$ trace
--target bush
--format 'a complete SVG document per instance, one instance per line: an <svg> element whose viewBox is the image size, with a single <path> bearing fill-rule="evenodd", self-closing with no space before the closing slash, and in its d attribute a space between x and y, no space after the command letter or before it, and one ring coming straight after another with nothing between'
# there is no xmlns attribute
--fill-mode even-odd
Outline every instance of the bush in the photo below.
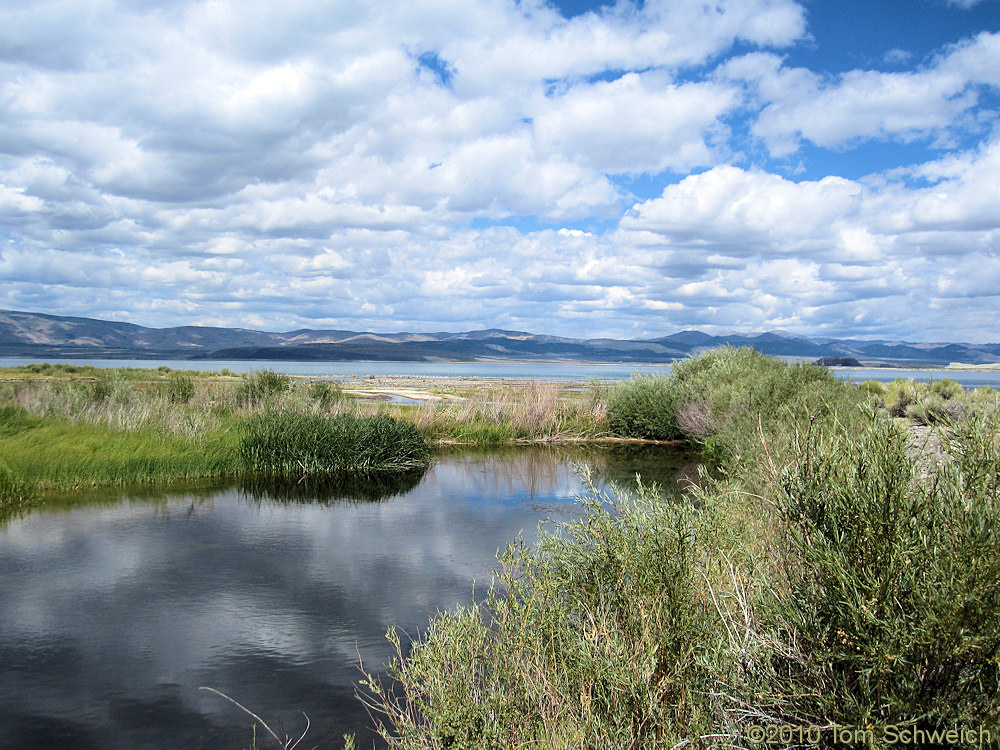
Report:
<svg viewBox="0 0 1000 750"><path fill-rule="evenodd" d="M636 498L593 494L585 501L586 517L560 526L559 534L545 534L535 550L512 544L502 558L503 569L484 604L442 615L433 620L429 633L405 656L397 633L389 631L398 653L390 674L403 685L405 701L394 700L390 688L368 678L369 702L386 717L380 730L394 748L583 748L672 747L693 734L713 732L717 716L711 699L716 665L711 643L713 608L699 592L702 581L698 560L696 511L642 495Z"/></svg>
<svg viewBox="0 0 1000 750"><path fill-rule="evenodd" d="M678 409L678 423L688 438L702 444L704 454L719 466L736 465L760 451L760 434L792 429L822 418L855 419L856 405L865 398L860 391L837 379L824 367L802 364L789 365L748 348L723 347L677 363L672 374L672 384Z"/></svg>
<svg viewBox="0 0 1000 750"><path fill-rule="evenodd" d="M308 392L311 399L313 399L322 410L328 410L345 399L342 388L338 384L323 380L310 384Z"/></svg>
<svg viewBox="0 0 1000 750"><path fill-rule="evenodd" d="M949 378L945 378L939 381L933 381L928 384L928 388L939 396L944 400L948 400L960 397L964 392L963 387L957 382Z"/></svg>
<svg viewBox="0 0 1000 750"><path fill-rule="evenodd" d="M858 385L859 389L862 391L880 399L886 395L886 388L884 384L876 380L870 379L862 382Z"/></svg>
<svg viewBox="0 0 1000 750"><path fill-rule="evenodd" d="M240 464L244 472L268 476L303 476L353 472L404 471L426 467L430 459L429 451L423 439L412 424L395 420L385 415L359 417L343 414L331 417L312 414L262 412L242 421L239 454Z"/></svg>
<svg viewBox="0 0 1000 750"><path fill-rule="evenodd" d="M168 387L168 398L171 403L188 403L194 395L195 389L195 383L189 375L179 372L171 372Z"/></svg>
<svg viewBox="0 0 1000 750"><path fill-rule="evenodd" d="M905 417L908 406L918 402L918 387L913 379L898 378L887 385L884 400L885 407L892 417Z"/></svg>
<svg viewBox="0 0 1000 750"><path fill-rule="evenodd" d="M269 370L261 370L244 374L240 379L235 388L235 398L240 405L251 407L256 406L272 398L289 390L291 383L290 376Z"/></svg>
<svg viewBox="0 0 1000 750"><path fill-rule="evenodd" d="M608 391L606 397L608 419L611 430L620 435L649 439L670 440L682 438L682 434L678 426L676 398L670 379L664 376L634 376L631 380L619 382Z"/></svg>
<svg viewBox="0 0 1000 750"><path fill-rule="evenodd" d="M1000 516L1000 467L996 431L979 424L957 430L950 446L951 457L930 481L918 484L905 433L883 419L874 419L859 437L843 433L835 437L802 441L796 460L778 476L778 501L783 521L782 567L787 579L760 610L780 645L773 657L774 674L762 693L780 696L775 707L786 721L804 726L830 724L879 728L911 720L924 730L983 725L996 732L996 697L1000 688Z"/></svg>

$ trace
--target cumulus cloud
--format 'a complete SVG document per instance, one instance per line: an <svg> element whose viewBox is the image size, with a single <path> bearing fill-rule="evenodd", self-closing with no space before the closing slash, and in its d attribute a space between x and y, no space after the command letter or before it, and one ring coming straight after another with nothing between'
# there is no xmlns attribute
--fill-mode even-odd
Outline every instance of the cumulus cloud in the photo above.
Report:
<svg viewBox="0 0 1000 750"><path fill-rule="evenodd" d="M1000 152L993 101L1000 83L1000 35L987 30L943 47L921 61L904 49L881 50L872 58L892 61L893 72L860 68L832 76L788 63L789 49L810 39L806 7L792 0L626 0L566 19L541 0L413 0L400 2L173 0L72 3L44 0L27 10L8 3L0 13L0 307L125 319L148 325L207 323L269 328L463 329L500 326L573 335L644 336L695 326L718 330L786 327L806 332L891 331L922 336L960 303L991 309L986 290L998 264ZM917 158L868 176L791 178L782 159L813 149L843 150L884 141L924 145ZM917 314L898 313L910 301L920 301Z"/></svg>
<svg viewBox="0 0 1000 750"><path fill-rule="evenodd" d="M797 150L803 139L825 148L843 147L864 139L899 139L905 141L923 138L944 136L962 115L975 107L978 101L977 86L1000 87L1000 34L983 32L975 38L955 45L939 56L926 68L905 72L885 72L873 70L852 70L835 77L826 76L801 68L785 68L781 58L771 53L754 53L730 61L719 70L723 78L747 83L764 106L752 126L752 133L764 140L773 155L784 156Z"/></svg>

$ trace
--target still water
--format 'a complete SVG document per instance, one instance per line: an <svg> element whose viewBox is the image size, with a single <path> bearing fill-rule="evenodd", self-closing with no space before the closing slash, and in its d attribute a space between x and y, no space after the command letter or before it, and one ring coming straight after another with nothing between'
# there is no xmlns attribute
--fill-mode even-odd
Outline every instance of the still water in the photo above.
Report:
<svg viewBox="0 0 1000 750"><path fill-rule="evenodd" d="M138 368L155 368L163 365L176 369L194 369L218 372L225 368L236 374L266 369L291 375L340 379L368 376L408 376L454 378L485 378L566 382L627 379L634 374L650 375L669 374L672 366L665 364L623 364L502 362L446 363L380 362L310 362L199 360L141 360L67 359L53 358L48 362L93 366L101 368L127 367ZM987 386L1000 389L1000 370L903 369L899 368L834 368L837 378L859 382L870 379L886 382L899 378L911 378L918 381L929 381L950 378L969 388ZM39 360L30 358L0 357L0 367L26 366Z"/></svg>
<svg viewBox="0 0 1000 750"><path fill-rule="evenodd" d="M35 513L0 527L0 748L34 749L245 748L250 744L252 720L199 686L215 687L256 711L282 736L300 734L307 714L312 724L304 747L340 748L344 732L357 732L360 747L372 747L371 721L354 695L359 663L375 670L392 656L384 633L393 623L410 635L418 635L435 612L480 598L490 579L496 552L522 532L530 544L544 519L569 520L579 511L573 500L583 489L574 465L590 464L599 483L625 482L639 474L676 489L694 472L690 457L663 449L531 449L443 454L425 475L378 486L333 488L202 486L151 494L103 493L56 510Z"/></svg>

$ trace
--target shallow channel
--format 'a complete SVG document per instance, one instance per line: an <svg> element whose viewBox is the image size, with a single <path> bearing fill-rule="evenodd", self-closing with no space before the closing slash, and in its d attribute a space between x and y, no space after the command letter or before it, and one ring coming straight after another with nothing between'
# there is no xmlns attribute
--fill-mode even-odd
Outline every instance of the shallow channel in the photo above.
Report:
<svg viewBox="0 0 1000 750"><path fill-rule="evenodd" d="M307 714L312 725L304 747L340 748L344 732L356 732L360 747L373 747L372 722L355 696L360 663L375 670L392 656L384 632L393 624L412 636L419 635L435 612L474 601L488 586L497 551L521 532L530 544L544 519L569 520L578 512L574 497L584 491L574 465L590 464L597 482L629 482L637 473L674 491L694 473L692 457L662 448L618 448L528 448L486 452L454 451L441 455L427 473L390 486L326 488L199 485L156 492L106 492L6 523L0 530L0 748L34 749L243 748L250 744L252 719L200 686L216 687L261 715L281 735L299 736Z"/></svg>

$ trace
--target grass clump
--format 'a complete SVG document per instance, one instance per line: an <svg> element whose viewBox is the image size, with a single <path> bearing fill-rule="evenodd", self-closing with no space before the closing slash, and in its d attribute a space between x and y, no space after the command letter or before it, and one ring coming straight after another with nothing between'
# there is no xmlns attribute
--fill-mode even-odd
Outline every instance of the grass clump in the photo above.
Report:
<svg viewBox="0 0 1000 750"><path fill-rule="evenodd" d="M169 375L168 396L168 400L174 404L185 404L191 401L195 393L195 385L193 380L190 375L182 372L174 372Z"/></svg>
<svg viewBox="0 0 1000 750"><path fill-rule="evenodd" d="M27 509L33 505L36 498L30 487L5 464L0 461L0 519Z"/></svg>
<svg viewBox="0 0 1000 750"><path fill-rule="evenodd" d="M242 472L267 476L304 476L351 472L401 472L426 467L431 459L425 442L413 425L387 416L359 417L348 414L329 416L314 414L262 412L245 419L240 426L239 462Z"/></svg>

